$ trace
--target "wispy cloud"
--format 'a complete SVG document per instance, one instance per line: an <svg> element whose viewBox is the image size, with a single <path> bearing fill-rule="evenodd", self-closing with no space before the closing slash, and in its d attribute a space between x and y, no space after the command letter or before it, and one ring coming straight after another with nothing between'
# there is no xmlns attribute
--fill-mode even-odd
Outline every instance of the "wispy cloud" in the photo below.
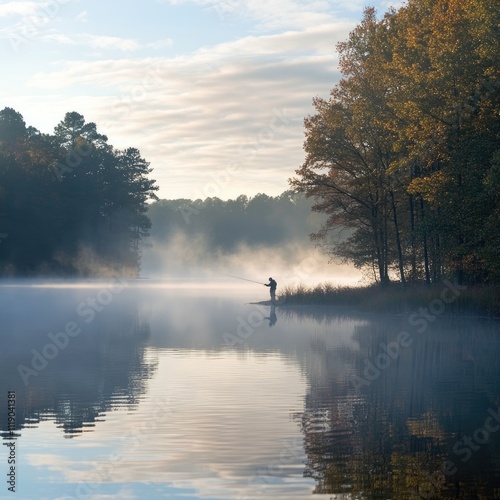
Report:
<svg viewBox="0 0 500 500"><path fill-rule="evenodd" d="M37 1L11 1L0 4L0 18L12 16L18 16L27 17L31 16L42 17L54 17L61 9L65 5L73 3L79 0L41 0Z"/></svg>
<svg viewBox="0 0 500 500"><path fill-rule="evenodd" d="M224 198L247 192L249 183L259 183L261 191L276 193L287 188L287 180L302 161L303 117L310 113L312 97L318 94L325 96L338 78L334 49L335 41L344 38L350 28L346 23L319 26L303 31L290 31L280 35L254 36L201 49L191 54L169 58L155 58L64 62L55 70L38 73L30 81L31 88L73 93L83 109L92 109L92 116L86 117L99 124L115 146L133 145L139 148L155 169L154 176L168 190L169 178L176 177L177 195L192 197L203 195L203 187L211 182L211 178L222 174L228 165L239 163L241 169L217 194ZM85 88L101 89L100 93L85 97ZM193 190L193 176L197 177L201 186L196 194ZM113 137L121 137L117 144Z"/></svg>
<svg viewBox="0 0 500 500"><path fill-rule="evenodd" d="M0 18L10 16L23 16L34 15L40 8L40 2L35 2L31 1L25 2L19 2L13 1L0 4Z"/></svg>
<svg viewBox="0 0 500 500"><path fill-rule="evenodd" d="M54 34L45 35L45 40L51 40L61 44L72 45L84 45L94 49L113 49L123 51L133 51L139 49L140 45L138 41L133 39L108 36L95 35L84 33L74 35Z"/></svg>
<svg viewBox="0 0 500 500"><path fill-rule="evenodd" d="M201 197L215 195L225 198L258 192L277 194L288 187L287 181L303 161L303 118L314 112L311 99L317 95L326 97L339 78L335 48L337 41L345 39L355 23L335 14L336 9L345 8L348 2L285 0L160 0L165 4L193 4L211 9L217 6L236 16L252 17L255 28L250 34L221 43L204 44L201 37L198 50L160 58L163 48L172 45L172 39L148 41L145 33L127 37L102 34L53 32L44 34L42 39L56 47L75 47L72 60L63 57L40 69L28 79L26 95L16 98L27 121L40 128L57 124L67 111L74 109L96 123L116 147L136 146L150 162L164 197ZM213 191L214 179L224 177L230 165L238 165L238 174L232 173L228 182ZM350 6L357 5L358 0L349 0Z"/></svg>
<svg viewBox="0 0 500 500"><path fill-rule="evenodd" d="M164 39L149 43L141 43L135 39L110 36L96 35L84 33L69 35L58 33L44 35L44 40L49 40L64 45L86 46L92 49L109 50L117 50L125 52L131 52L146 48L155 50L170 46L173 43L171 39Z"/></svg>
<svg viewBox="0 0 500 500"><path fill-rule="evenodd" d="M155 0L161 4L177 5L182 4L192 4L201 6L215 13L221 22L231 22L235 20L246 20L255 23L256 31L264 32L306 28L341 20L358 21L365 6L374 5L378 7L381 14L391 7L397 7L403 4L405 0L275 0L271 1L265 0Z"/></svg>
<svg viewBox="0 0 500 500"><path fill-rule="evenodd" d="M45 0L37 2L10 2L0 5L0 19L2 23L0 26L0 39L7 39L9 42L14 53L27 46L36 39L41 40L44 34L50 33L53 28L50 27L60 21L64 11L63 7L73 3L78 0Z"/></svg>
<svg viewBox="0 0 500 500"><path fill-rule="evenodd" d="M341 13L355 12L358 16L365 4L364 0L275 0L271 1L265 0L157 0L158 3L173 4L186 4L190 3L200 5L217 13L221 21L229 20L233 18L242 18L254 20L261 30L289 29L309 27L330 22L334 19L339 19Z"/></svg>

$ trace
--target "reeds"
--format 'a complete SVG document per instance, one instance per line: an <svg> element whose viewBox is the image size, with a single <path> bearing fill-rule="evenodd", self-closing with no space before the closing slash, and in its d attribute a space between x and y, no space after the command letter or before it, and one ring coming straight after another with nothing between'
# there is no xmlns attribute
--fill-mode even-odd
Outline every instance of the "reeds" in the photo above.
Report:
<svg viewBox="0 0 500 500"><path fill-rule="evenodd" d="M281 292L279 298L282 303L290 306L297 305L322 305L356 309L374 312L404 314L424 308L439 310L444 309L444 314L452 314L473 315L500 318L500 286L473 286L463 289L451 288L445 283L428 286L422 284L408 285L403 289L400 284L392 284L382 287L378 285L372 285L364 287L355 287L335 286L330 283L324 283L311 287L302 284L295 286L285 287Z"/></svg>

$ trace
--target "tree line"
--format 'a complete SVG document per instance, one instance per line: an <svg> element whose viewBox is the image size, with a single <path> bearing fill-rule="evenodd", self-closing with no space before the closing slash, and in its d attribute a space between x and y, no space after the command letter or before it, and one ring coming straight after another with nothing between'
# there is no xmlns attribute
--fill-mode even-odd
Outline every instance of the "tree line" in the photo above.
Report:
<svg viewBox="0 0 500 500"><path fill-rule="evenodd" d="M207 250L213 252L232 253L242 244L251 247L264 246L280 246L288 242L302 243L313 230L317 230L319 226L318 217L311 216L311 203L305 196L291 191L286 191L280 195L272 197L262 193L252 197L241 195L234 199L222 200L216 197L195 200L183 199L161 200L150 204L148 214L152 223L151 235L152 245L173 242L176 236L180 234L188 236L194 241L201 237Z"/></svg>
<svg viewBox="0 0 500 500"><path fill-rule="evenodd" d="M338 44L339 64L343 76L328 99L314 98L315 114L305 119L305 161L290 181L293 189L315 199L314 210L328 215L328 220L314 237L330 244L330 252L360 267L370 267L377 281L384 284L395 278L403 283L424 281L430 284L452 276L462 283L498 283L500 279L500 130L499 109L500 13L497 0L409 0L399 10L392 9L379 20L373 8L366 8L362 22L351 32L347 41ZM331 241L330 231L340 225L353 230L346 241Z"/></svg>
<svg viewBox="0 0 500 500"><path fill-rule="evenodd" d="M65 117L54 129L53 134L45 134L26 124L21 114L11 108L5 108L0 113L0 275L28 275L39 274L62 275L87 275L102 274L104 270L129 275L137 274L140 262L140 242L148 234L151 224L147 214L147 200L156 199L155 191L159 188L148 177L152 170L136 148L118 150L109 144L106 136L98 133L95 123L87 123L82 115L75 112L66 113Z"/></svg>

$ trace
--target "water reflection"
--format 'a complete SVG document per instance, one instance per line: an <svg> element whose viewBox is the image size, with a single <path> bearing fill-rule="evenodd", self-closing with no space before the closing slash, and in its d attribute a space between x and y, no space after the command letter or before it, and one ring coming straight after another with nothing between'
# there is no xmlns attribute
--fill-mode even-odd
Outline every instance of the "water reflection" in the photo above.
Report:
<svg viewBox="0 0 500 500"><path fill-rule="evenodd" d="M379 318L368 318L366 323L355 327L353 337L357 349L343 349L327 348L328 335L311 345L313 358L306 401L306 409L299 417L308 457L305 474L316 479L316 493L349 494L356 498L494 498L500 486L500 364L499 360L500 342L498 323L485 321L447 318L437 321L423 333L412 333L406 318ZM395 347L403 331L407 346Z"/></svg>
<svg viewBox="0 0 500 500"><path fill-rule="evenodd" d="M326 494L328 498L493 498L500 487L500 340L498 323L479 320L442 318L430 323L424 333L414 330L406 317L369 316L349 311L333 311L322 308L290 308L248 303L252 297L174 289L155 289L129 285L115 295L105 294L103 285L82 289L0 289L1 335L0 395L15 389L17 397L17 428L24 446L22 470L27 498L36 498L42 490L48 498L107 495L135 498L311 498ZM83 329L25 385L18 365L32 366L33 349L42 354L51 334L64 331L68 322L76 322ZM92 320L81 303L98 305ZM7 432L6 412L0 410L0 430ZM50 471L50 484L42 478Z"/></svg>
<svg viewBox="0 0 500 500"><path fill-rule="evenodd" d="M269 316L264 318L268 320L269 320L269 326L272 327L276 324L277 320L276 308L275 304L272 304L270 307Z"/></svg>
<svg viewBox="0 0 500 500"><path fill-rule="evenodd" d="M140 319L135 299L125 296L111 302L95 313L95 318L87 324L84 316L78 314L78 306L105 289L101 286L94 289L61 291L49 289L42 290L2 290L2 345L0 371L0 394L6 394L8 390L15 391L17 404L16 421L18 429L34 427L44 420L53 420L68 438L92 429L107 412L118 406L135 407L146 390L146 382L155 372L156 361L150 359L146 361L144 353L150 336L149 325ZM78 325L79 334L74 336L63 335L67 324ZM2 411L0 415L0 428L4 434L7 428L6 413Z"/></svg>

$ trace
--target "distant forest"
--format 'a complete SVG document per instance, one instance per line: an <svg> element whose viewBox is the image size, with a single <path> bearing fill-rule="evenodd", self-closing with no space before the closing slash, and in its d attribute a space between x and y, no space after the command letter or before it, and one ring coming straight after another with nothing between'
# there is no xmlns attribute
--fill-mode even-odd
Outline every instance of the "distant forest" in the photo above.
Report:
<svg viewBox="0 0 500 500"><path fill-rule="evenodd" d="M151 244L168 244L181 234L190 238L201 237L206 249L211 252L229 253L237 250L241 244L250 247L263 246L267 247L278 246L291 241L308 243L309 234L318 229L324 217L311 212L312 203L303 195L287 191L275 197L260 193L253 197L242 195L235 199L226 201L216 198L199 199L194 201L186 199L160 200L150 205L148 214L152 223L151 236Z"/></svg>
<svg viewBox="0 0 500 500"><path fill-rule="evenodd" d="M86 123L83 116L75 112L67 113L51 135L41 133L33 127L27 127L21 115L10 107L0 111L0 276L44 275L72 275L87 276L117 273L133 276L138 274L140 259L140 241L148 235L151 224L147 215L147 200L156 199L155 181L147 178L151 170L136 148L117 150L107 143L107 137L98 133L94 123Z"/></svg>
<svg viewBox="0 0 500 500"><path fill-rule="evenodd" d="M315 210L330 217L317 237L327 238L331 230L340 226L350 228L353 232L347 241L338 241L330 249L331 253L349 260L359 267L372 268L379 284L391 281L438 283L444 278L453 277L461 283L500 283L500 12L498 0L409 0L398 10L391 10L378 20L373 8L366 9L363 20L351 33L347 41L338 44L339 64L344 78L332 89L330 99L314 98L315 114L305 119L305 162L291 181L292 188L315 199Z"/></svg>

